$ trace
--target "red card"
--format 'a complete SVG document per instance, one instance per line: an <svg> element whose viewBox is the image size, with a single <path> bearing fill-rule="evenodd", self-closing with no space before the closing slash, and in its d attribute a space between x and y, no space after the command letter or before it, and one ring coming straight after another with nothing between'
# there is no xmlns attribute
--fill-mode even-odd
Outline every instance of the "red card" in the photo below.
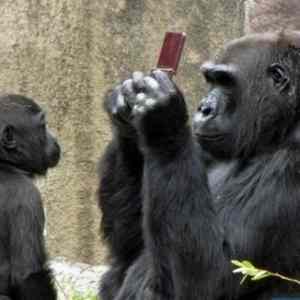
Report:
<svg viewBox="0 0 300 300"><path fill-rule="evenodd" d="M176 73L179 63L185 42L186 38L186 34L183 32L167 32L162 46L157 66L158 69L161 69L165 71L170 73L171 75L176 74Z"/></svg>

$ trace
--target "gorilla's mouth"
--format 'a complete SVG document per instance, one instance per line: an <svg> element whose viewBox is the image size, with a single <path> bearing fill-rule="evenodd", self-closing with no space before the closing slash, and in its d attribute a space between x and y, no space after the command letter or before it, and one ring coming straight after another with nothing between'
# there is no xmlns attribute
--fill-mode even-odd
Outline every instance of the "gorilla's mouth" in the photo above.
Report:
<svg viewBox="0 0 300 300"><path fill-rule="evenodd" d="M220 134L211 133L207 134L209 133L196 133L196 138L197 136L198 140L205 141L220 141L224 139L224 135Z"/></svg>
<svg viewBox="0 0 300 300"><path fill-rule="evenodd" d="M222 135L214 134L199 134L198 136L202 139L212 140L224 138L223 137Z"/></svg>
<svg viewBox="0 0 300 300"><path fill-rule="evenodd" d="M202 149L209 153L214 157L220 159L226 159L231 157L233 152L233 144L231 141L230 136L226 134L206 133L198 133L197 135L196 133L196 138Z"/></svg>

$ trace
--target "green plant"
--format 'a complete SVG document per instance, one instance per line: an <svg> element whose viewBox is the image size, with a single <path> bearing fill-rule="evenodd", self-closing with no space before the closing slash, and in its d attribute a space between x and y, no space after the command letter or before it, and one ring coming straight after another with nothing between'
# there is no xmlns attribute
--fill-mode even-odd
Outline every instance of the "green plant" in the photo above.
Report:
<svg viewBox="0 0 300 300"><path fill-rule="evenodd" d="M261 269L256 267L250 262L246 260L242 261L234 260L232 260L231 263L239 268L234 269L232 273L239 273L243 275L241 282L241 285L249 276L253 282L254 281L255 281L263 279L269 277L274 277L300 285L300 280L298 280L282 275L278 273L274 273L267 270Z"/></svg>

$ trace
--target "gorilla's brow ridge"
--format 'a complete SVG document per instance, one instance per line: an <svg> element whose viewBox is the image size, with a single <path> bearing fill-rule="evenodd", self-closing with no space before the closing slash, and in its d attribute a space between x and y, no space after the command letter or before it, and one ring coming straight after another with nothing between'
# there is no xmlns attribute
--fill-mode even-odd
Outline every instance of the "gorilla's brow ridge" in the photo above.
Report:
<svg viewBox="0 0 300 300"><path fill-rule="evenodd" d="M284 29L279 31L273 32L269 32L262 34L253 34L236 39L228 43L226 46L227 49L233 47L269 47L288 48L292 47L294 49L300 49L300 31L286 30Z"/></svg>

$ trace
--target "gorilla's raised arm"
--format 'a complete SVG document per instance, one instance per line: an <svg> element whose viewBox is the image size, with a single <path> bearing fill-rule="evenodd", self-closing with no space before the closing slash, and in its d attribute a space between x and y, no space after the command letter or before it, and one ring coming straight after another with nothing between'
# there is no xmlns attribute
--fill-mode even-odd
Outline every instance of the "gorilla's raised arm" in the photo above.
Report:
<svg viewBox="0 0 300 300"><path fill-rule="evenodd" d="M127 103L129 96L127 92L127 82L117 87L106 95L104 107L110 118L112 124L113 134L113 138L106 150L99 167L100 185L98 192L98 203L102 213L101 228L103 236L107 242L110 250L111 262L111 268L102 279L100 289L101 295L106 299L112 299L122 284L125 274L128 268L139 255L143 247L142 228L142 208L141 191L143 167L143 156L138 146L136 131L130 122L131 114L131 110Z"/></svg>

